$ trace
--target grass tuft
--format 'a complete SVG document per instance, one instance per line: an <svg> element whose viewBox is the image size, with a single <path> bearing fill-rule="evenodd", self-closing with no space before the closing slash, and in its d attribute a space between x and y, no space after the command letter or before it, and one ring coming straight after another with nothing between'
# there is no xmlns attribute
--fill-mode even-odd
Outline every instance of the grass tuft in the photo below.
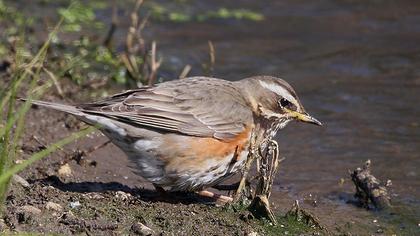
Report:
<svg viewBox="0 0 420 236"><path fill-rule="evenodd" d="M31 105L31 100L39 98L52 85L54 81L48 81L42 85L38 85L40 81L40 75L43 70L49 48L52 41L56 36L63 21L63 18L59 22L49 34L48 38L32 59L22 55L25 51L23 39L25 38L23 32L17 39L13 63L13 68L10 81L5 84L5 89L0 89L0 205L3 207L11 177L15 174L21 171L36 161L42 159L61 147L93 131L93 127L74 133L67 137L49 146L45 149L32 155L29 159L19 164L14 164L14 160L18 150L18 144L22 136L25 125L25 116ZM28 99L22 103L16 103L17 94L23 94ZM24 91L27 91L25 95Z"/></svg>

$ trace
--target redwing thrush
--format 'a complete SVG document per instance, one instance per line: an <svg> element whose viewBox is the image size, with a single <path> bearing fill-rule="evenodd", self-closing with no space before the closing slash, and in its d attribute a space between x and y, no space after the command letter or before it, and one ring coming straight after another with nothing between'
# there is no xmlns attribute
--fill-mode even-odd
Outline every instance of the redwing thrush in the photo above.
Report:
<svg viewBox="0 0 420 236"><path fill-rule="evenodd" d="M34 104L44 106L69 113L91 125L99 125L102 132L115 144L122 149L137 166L137 173L160 189L165 188L171 191L197 191L216 185L239 171L244 165L248 153L251 131L256 133L258 142L272 137L291 120L296 120L319 125L320 122L306 113L293 88L282 79L268 76L256 76L235 82L205 77L195 77L161 83L155 86L136 89L117 94L100 101L73 106L33 100Z"/></svg>

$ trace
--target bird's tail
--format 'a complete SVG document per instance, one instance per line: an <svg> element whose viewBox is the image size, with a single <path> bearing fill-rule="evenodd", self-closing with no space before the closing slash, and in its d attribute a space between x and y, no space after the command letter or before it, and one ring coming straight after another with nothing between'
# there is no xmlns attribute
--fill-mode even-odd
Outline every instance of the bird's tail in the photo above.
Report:
<svg viewBox="0 0 420 236"><path fill-rule="evenodd" d="M85 115L84 114L80 109L75 106L62 104L58 103L48 102L36 100L30 100L30 101L32 104L45 107L60 111L72 114L80 117L81 116ZM18 100L25 101L25 102L29 99L25 99L21 98Z"/></svg>
<svg viewBox="0 0 420 236"><path fill-rule="evenodd" d="M124 132L122 128L118 129L118 127L108 118L99 115L91 114L76 106L50 102L35 100L29 100L32 104L49 108L67 113L73 115L80 120L88 124L88 125L92 125L101 130L102 128L112 130L116 130L120 132ZM19 98L19 100L23 101L27 101L30 99L25 99Z"/></svg>

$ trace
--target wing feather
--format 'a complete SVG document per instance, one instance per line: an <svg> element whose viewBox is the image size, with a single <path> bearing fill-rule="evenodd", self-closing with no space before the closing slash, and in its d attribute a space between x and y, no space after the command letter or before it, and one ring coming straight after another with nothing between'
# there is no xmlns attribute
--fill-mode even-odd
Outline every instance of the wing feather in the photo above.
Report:
<svg viewBox="0 0 420 236"><path fill-rule="evenodd" d="M244 131L247 124L252 121L252 113L238 89L230 82L218 79L202 77L196 77L182 80L172 81L160 84L155 87L148 87L127 91L95 103L85 104L78 106L85 112L104 116L115 119L133 126L140 126L154 128L166 132L176 132L188 135L207 137L214 137L219 139L232 138Z"/></svg>

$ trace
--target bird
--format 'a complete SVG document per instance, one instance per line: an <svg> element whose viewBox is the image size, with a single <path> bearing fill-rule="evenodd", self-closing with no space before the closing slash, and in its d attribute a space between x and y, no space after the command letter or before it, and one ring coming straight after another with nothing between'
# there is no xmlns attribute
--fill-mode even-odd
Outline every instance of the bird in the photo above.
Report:
<svg viewBox="0 0 420 236"><path fill-rule="evenodd" d="M153 184L158 191L177 191L196 192L204 196L219 198L223 201L230 202L232 198L205 190L218 184L242 170L250 150L250 137L255 134L257 145L274 137L278 131L294 120L322 126L321 122L307 113L292 86L284 80L273 76L254 76L235 81L231 81L210 77L196 76L128 90L94 102L72 105L32 100L33 104L50 108L70 114L90 125L94 125L125 153L135 165L134 172Z"/></svg>

